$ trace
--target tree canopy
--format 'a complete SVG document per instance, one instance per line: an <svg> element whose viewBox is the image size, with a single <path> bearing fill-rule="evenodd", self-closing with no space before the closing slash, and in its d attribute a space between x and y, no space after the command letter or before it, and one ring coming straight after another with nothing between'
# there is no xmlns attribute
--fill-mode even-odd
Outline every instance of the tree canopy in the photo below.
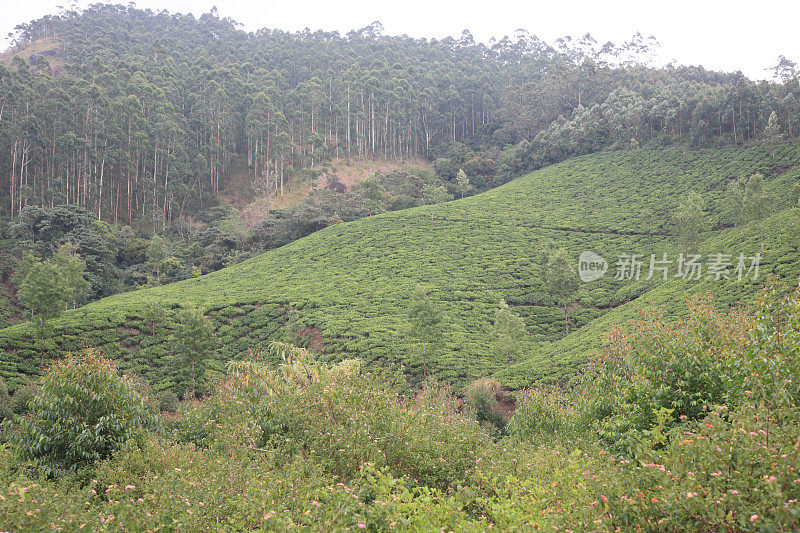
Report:
<svg viewBox="0 0 800 533"><path fill-rule="evenodd" d="M452 183L461 168L477 190L499 184L520 173L573 156L613 147L681 145L710 146L797 137L799 119L797 68L784 57L778 71L780 83L755 83L739 73L713 72L694 67L650 68L647 61L655 43L637 34L629 43L600 45L588 35L579 40L562 39L551 45L524 31L488 44L476 43L468 31L459 39L422 39L384 35L379 22L344 35L334 32L241 31L234 21L210 13L199 17L98 3L82 11L67 10L19 26L15 51L41 42L49 45L25 61L8 51L0 60L0 204L5 213L16 216L27 206L73 205L88 210L102 220L130 224L156 232L187 213L212 204L233 173L245 168L253 191L281 196L291 182L338 157L421 157L436 161L439 178Z"/></svg>

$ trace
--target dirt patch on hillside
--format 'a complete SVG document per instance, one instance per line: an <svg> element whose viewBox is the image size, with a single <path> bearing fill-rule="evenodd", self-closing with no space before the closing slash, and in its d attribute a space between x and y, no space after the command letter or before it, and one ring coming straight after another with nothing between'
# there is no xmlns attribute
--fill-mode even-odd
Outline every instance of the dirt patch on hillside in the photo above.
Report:
<svg viewBox="0 0 800 533"><path fill-rule="evenodd" d="M303 339L309 341L307 348L310 351L316 353L324 353L323 336L321 330L314 326L303 326L297 334Z"/></svg>
<svg viewBox="0 0 800 533"><path fill-rule="evenodd" d="M320 176L317 180L316 187L326 187L329 176L337 176L339 183L341 183L349 190L357 183L372 176L376 172L383 174L387 174L395 170L406 167L418 167L429 168L430 164L426 161L421 159L409 159L405 160L385 159L376 159L372 160L360 159L350 159L340 158L334 159L331 163L331 171Z"/></svg>
<svg viewBox="0 0 800 533"><path fill-rule="evenodd" d="M516 399L510 391L504 390L498 390L495 394L495 398L497 402L497 408L502 414L506 420L509 420L511 416L513 416L516 410Z"/></svg>
<svg viewBox="0 0 800 533"><path fill-rule="evenodd" d="M7 67L11 66L15 56L26 61L35 68L40 59L47 60L54 75L63 70L64 64L61 54L61 42L55 38L50 37L48 38L41 38L10 49L0 53L0 65Z"/></svg>
<svg viewBox="0 0 800 533"><path fill-rule="evenodd" d="M313 191L327 186L330 177L334 177L348 191L359 182L370 177L375 173L387 174L395 170L407 167L417 167L430 168L430 163L421 159L353 159L339 158L331 161L326 170L312 182L294 181L285 185L283 196L271 197L263 196L253 199L249 186L251 178L249 171L243 165L236 168L229 179L225 191L220 196L224 201L238 208L241 212L244 224L250 229L266 218L270 210L285 209L303 202Z"/></svg>

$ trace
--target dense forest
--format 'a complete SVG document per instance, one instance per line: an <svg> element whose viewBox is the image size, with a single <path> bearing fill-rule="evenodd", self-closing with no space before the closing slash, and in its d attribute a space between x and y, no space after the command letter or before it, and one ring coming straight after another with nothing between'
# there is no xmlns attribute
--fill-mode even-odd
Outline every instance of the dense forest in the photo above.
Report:
<svg viewBox="0 0 800 533"><path fill-rule="evenodd" d="M297 176L316 172L334 157L424 158L434 162L438 179L452 183L461 168L478 190L491 187L529 170L579 154L634 145L704 147L745 143L771 136L795 137L800 131L800 89L793 62L782 58L775 70L777 83L753 82L740 73L719 73L693 67L648 68L646 60L655 43L638 35L624 45L598 44L589 36L548 44L525 32L486 44L476 42L466 30L459 39L432 40L383 35L379 22L347 34L306 31L295 33L264 29L250 34L213 12L200 17L97 4L81 12L67 11L18 26L15 44L0 67L0 198L5 216L16 216L27 206L50 207L65 204L83 208L100 219L157 233L187 213L213 205L234 169L246 166L251 193L281 195ZM27 61L12 57L16 51L28 50Z"/></svg>

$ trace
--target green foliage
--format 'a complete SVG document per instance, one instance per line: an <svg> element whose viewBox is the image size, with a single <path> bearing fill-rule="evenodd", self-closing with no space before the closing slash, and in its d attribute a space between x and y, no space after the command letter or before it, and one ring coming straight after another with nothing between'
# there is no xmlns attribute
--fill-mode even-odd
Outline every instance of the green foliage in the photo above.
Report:
<svg viewBox="0 0 800 533"><path fill-rule="evenodd" d="M35 397L39 393L40 388L37 382L31 380L24 385L18 388L14 393L11 399L10 405L13 413L18 415L22 415L29 412L31 408L31 405Z"/></svg>
<svg viewBox="0 0 800 533"><path fill-rule="evenodd" d="M768 213L774 203L775 198L769 194L764 189L764 176L760 173L756 173L749 177L747 183L745 201L746 201L745 212L750 219L758 222L759 228L759 236L762 254L764 252L763 233L763 221L768 215Z"/></svg>
<svg viewBox="0 0 800 533"><path fill-rule="evenodd" d="M35 318L40 330L43 330L45 322L49 319L59 316L63 311L67 296L60 271L57 265L51 262L44 262L37 260L33 255L29 254L24 257L17 274L15 281L18 287L18 299L28 310L31 316Z"/></svg>
<svg viewBox="0 0 800 533"><path fill-rule="evenodd" d="M626 363L615 366L620 381L642 392L641 380L667 378L653 385L674 389L664 368L676 366L675 358L697 359L704 344L731 371L720 380L724 404L703 404L693 417L676 415L678 408L658 407L650 425L638 432L633 456L619 456L600 446L588 415L609 410L605 382L595 384L597 366L587 369L587 388L568 393L534 388L519 394L516 411L507 427L508 437L474 421L475 409L462 410L449 389L430 382L415 394L405 394L402 375L392 371L364 372L360 362L322 363L300 348L275 342L270 350L230 364L228 375L205 401L182 402L178 415L162 415L173 440L153 436L98 463L89 478L33 479L18 465L12 448L0 445L0 524L21 531L47 528L121 530L139 529L326 530L580 531L747 530L794 531L800 526L800 487L797 481L797 429L800 424L797 356L799 295L777 284L768 284L751 313L740 310L726 316L702 302L694 303L690 320L640 320L611 334L608 348L627 355ZM500 386L497 381L483 380L467 393L484 406ZM621 401L609 407L614 414L625 408Z"/></svg>
<svg viewBox="0 0 800 533"><path fill-rule="evenodd" d="M499 354L508 360L509 362L519 355L527 340L528 336L523 319L509 307L505 300L501 300L498 309L495 311L492 348Z"/></svg>
<svg viewBox="0 0 800 533"><path fill-rule="evenodd" d="M332 366L316 362L306 350L274 342L271 347L272 355L280 355L283 362L276 368L268 364L263 354L257 354L253 359L232 364L233 381L210 400L205 420L214 419L216 424L207 440L232 442L225 434L232 434L234 443L249 444L256 451L267 449L288 457L304 455L312 458L327 471L342 479L349 479L365 462L400 472L423 484L441 488L452 487L464 482L486 437L472 421L456 416L458 406L449 389L429 384L413 397L402 396L403 379L396 370L373 374L361 372L361 362L350 360ZM254 424L240 419L240 406L252 414Z"/></svg>
<svg viewBox="0 0 800 533"><path fill-rule="evenodd" d="M673 222L678 239L678 244L683 247L689 252L695 252L699 244L699 237L701 232L707 230L707 225L704 202L701 196L697 193L692 193L686 200L679 205L673 216Z"/></svg>
<svg viewBox="0 0 800 533"><path fill-rule="evenodd" d="M213 356L217 346L217 340L211 326L204 316L202 310L190 307L180 311L177 315L176 329L170 339L169 346L172 356L172 370L177 390L185 397L188 391L189 396L204 394L208 361Z"/></svg>
<svg viewBox="0 0 800 533"><path fill-rule="evenodd" d="M568 307L578 289L579 283L578 276L574 266L574 262L564 248L553 251L548 258L544 274L544 286L548 294L555 302L561 306L564 311L565 325L565 333L569 334Z"/></svg>
<svg viewBox="0 0 800 533"><path fill-rule="evenodd" d="M460 169L456 176L456 181L457 187L462 199L464 198L464 195L474 189L470 182L468 177L462 168Z"/></svg>
<svg viewBox="0 0 800 533"><path fill-rule="evenodd" d="M30 205L21 209L9 224L9 237L21 256L24 250L44 259L49 259L61 251L74 253L86 264L83 276L90 284L90 296L95 299L117 293L122 287L121 278L125 277L122 270L129 267L129 261L135 254L135 247L137 240L123 229L113 229L104 223L97 220L97 216L81 208L70 205L57 205L51 208L43 208ZM81 292L77 303L83 303L87 295Z"/></svg>
<svg viewBox="0 0 800 533"><path fill-rule="evenodd" d="M769 117L765 128L764 135L766 142L772 147L772 156L774 159L775 147L783 136L778 118L776 112L772 111Z"/></svg>
<svg viewBox="0 0 800 533"><path fill-rule="evenodd" d="M168 245L163 238L156 234L150 242L147 249L147 257L155 273L157 283L160 283L161 276L161 272L170 256Z"/></svg>
<svg viewBox="0 0 800 533"><path fill-rule="evenodd" d="M592 391L594 405L603 407L596 412L599 434L610 446L629 454L635 453L643 437L658 435L682 421L702 420L716 404L735 409L750 401L767 401L776 408L794 408L800 401L800 389L796 383L800 372L796 352L798 293L791 295L777 282L769 281L752 314L738 310L726 315L713 307L708 297L691 301L688 318L672 323L666 322L660 313L643 312L628 330L618 329L609 333L606 351L592 361L586 380L588 389Z"/></svg>
<svg viewBox="0 0 800 533"><path fill-rule="evenodd" d="M176 411L179 404L179 400L176 394L171 390L164 390L156 394L156 399L158 406L159 412L167 412L171 413Z"/></svg>
<svg viewBox="0 0 800 533"><path fill-rule="evenodd" d="M748 195L747 191L748 181L746 178L740 178L731 182L728 187L729 191L729 198L731 214L731 218L741 225L745 238L746 236L746 227L748 220Z"/></svg>
<svg viewBox="0 0 800 533"><path fill-rule="evenodd" d="M7 385L4 380L0 379L0 421L11 417L13 414L11 403L11 397L9 393Z"/></svg>
<svg viewBox="0 0 800 533"><path fill-rule="evenodd" d="M146 400L138 393L136 385L127 376L121 376L113 363L91 352L80 355L71 355L53 365L42 379L39 390L32 402L30 415L16 418L19 429L15 436L15 443L23 459L33 460L49 476L75 471L111 456L132 439L142 439L144 430L154 424L154 414L147 408Z"/></svg>
<svg viewBox="0 0 800 533"><path fill-rule="evenodd" d="M166 319L166 310L158 301L151 301L144 307L142 314L142 321L147 328L148 326L150 335L155 335L158 327L163 325Z"/></svg>
<svg viewBox="0 0 800 533"><path fill-rule="evenodd" d="M86 268L86 264L77 253L77 248L70 243L66 243L61 246L56 254L54 254L51 260L57 267L60 272L62 278L62 282L66 292L65 297L67 304L72 304L73 308L83 303L91 284L85 279L84 274Z"/></svg>
<svg viewBox="0 0 800 533"><path fill-rule="evenodd" d="M431 205L431 220L434 221L434 205L454 199L453 196L449 194L444 186L426 185L423 188L422 194L424 202Z"/></svg>
<svg viewBox="0 0 800 533"><path fill-rule="evenodd" d="M85 295L88 285L83 276L85 264L80 258L69 250L66 244L50 260L40 261L29 253L25 255L14 278L18 288L17 298L26 307L37 328L40 344L40 356L44 361L44 342L47 331L48 321L61 315L68 301L76 302Z"/></svg>
<svg viewBox="0 0 800 533"><path fill-rule="evenodd" d="M15 215L27 206L78 204L95 218L155 233L219 200L256 194L284 197L286 190L321 172L339 158L430 158L444 187L455 187L459 169L482 191L547 164L609 148L739 146L765 140L775 146L783 129L789 139L796 138L796 79L784 75L780 83L748 80L739 73L712 72L694 67L652 69L645 66L652 44L637 36L631 42L598 44L591 37L547 43L523 31L488 46L466 34L460 39L426 39L384 35L378 23L346 34L241 30L236 22L212 12L199 17L120 6L92 6L80 11L68 10L18 25L0 85L4 121L0 125L0 147L7 156L0 163L0 206Z"/></svg>
<svg viewBox="0 0 800 533"><path fill-rule="evenodd" d="M561 438L570 438L582 433L579 407L576 403L576 394L569 394L559 390L547 390L535 388L522 390L516 394L516 410L507 428L508 434L516 438L534 443L557 440Z"/></svg>
<svg viewBox="0 0 800 533"><path fill-rule="evenodd" d="M501 431L505 428L506 420L503 414L500 410L496 396L503 386L496 380L483 377L471 383L467 388L465 396L470 410L474 413L475 419L480 423L486 423Z"/></svg>
<svg viewBox="0 0 800 533"><path fill-rule="evenodd" d="M442 333L442 324L444 316L437 306L433 303L426 291L421 286L417 286L411 294L408 309L408 316L410 324L410 333L422 342L423 371L427 374L426 357L426 348L429 344L434 346L440 342Z"/></svg>
<svg viewBox="0 0 800 533"><path fill-rule="evenodd" d="M491 191L436 206L436 224L431 224L427 205L332 226L228 268L198 278L113 296L87 305L51 322L53 332L44 345L49 358L90 345L99 346L126 371L134 370L158 390L173 386L168 346L178 308L189 302L205 310L220 345L208 368L220 372L228 359L240 358L252 348L272 340L285 339L284 327L291 309L299 331L314 331L316 348L332 361L359 356L368 368L398 361L414 379L423 374L419 338L409 335L408 298L417 284L423 284L447 320L443 322L441 340L435 351L425 350L428 370L459 389L482 375L493 376L512 388L569 382L588 355L600 347L604 332L653 303L677 314L688 296L711 291L725 309L757 292L759 283L750 281L616 280L612 272L618 254L642 253L677 257L670 217L689 189L700 192L707 207L710 232L703 232L699 252L754 255L760 247L758 232L749 230L746 240L731 220L727 184L732 176L765 175L764 190L779 199L763 222L765 251L761 263L761 277L773 273L790 280L800 276L800 263L795 248L786 241L786 231L796 214L786 208L800 171L797 146L783 145L776 153L775 166L787 171L770 175L771 157L762 147L743 150L648 150L611 152L587 156L542 169ZM573 267L582 249L599 252L612 265L603 280L580 284L568 308L570 334L565 337L564 310L544 289L543 266L552 244L567 251ZM0 331L0 371L13 390L39 371L39 346L30 324L20 324ZM509 369L507 360L487 349L492 337L494 314L502 298L524 319L531 343ZM143 316L149 305L163 306L167 317L153 329Z"/></svg>

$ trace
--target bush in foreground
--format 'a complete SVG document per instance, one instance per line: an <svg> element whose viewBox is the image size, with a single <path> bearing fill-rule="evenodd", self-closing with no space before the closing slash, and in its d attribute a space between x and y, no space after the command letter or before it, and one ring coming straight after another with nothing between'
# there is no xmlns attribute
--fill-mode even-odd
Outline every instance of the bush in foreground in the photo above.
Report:
<svg viewBox="0 0 800 533"><path fill-rule="evenodd" d="M142 437L144 429L155 425L155 416L131 379L119 373L114 363L101 357L91 350L81 355L70 355L53 365L41 381L40 389L31 402L31 411L28 415L15 418L20 426L15 435L16 445L23 459L32 460L50 476L76 471L99 460L108 458L131 439Z"/></svg>
<svg viewBox="0 0 800 533"><path fill-rule="evenodd" d="M507 423L499 408L496 396L502 387L498 381L490 378L483 377L469 384L466 390L466 399L469 407L478 422L489 424L498 430L502 431Z"/></svg>
<svg viewBox="0 0 800 533"><path fill-rule="evenodd" d="M429 381L417 394L406 394L401 375L366 373L357 361L328 364L313 360L306 350L275 343L272 355L231 363L229 375L204 399L183 402L176 414L169 415L176 443L154 435L97 464L87 484L27 477L31 471L19 468L9 447L0 446L0 527L11 530L102 530L435 531L800 531L800 476L798 460L800 413L797 394L800 298L768 288L752 313L724 315L701 301L682 322L649 315L616 332L604 357L609 365L587 370L588 387L582 391L522 391L508 427L509 437L495 435L474 420L472 412L461 412L452 390ZM710 370L726 379L715 390L696 385L706 379L701 361L711 361L715 355L726 360ZM627 415L637 424L610 442L609 424ZM610 391L595 388L609 383L617 387ZM480 394L493 387L485 379Z"/></svg>

